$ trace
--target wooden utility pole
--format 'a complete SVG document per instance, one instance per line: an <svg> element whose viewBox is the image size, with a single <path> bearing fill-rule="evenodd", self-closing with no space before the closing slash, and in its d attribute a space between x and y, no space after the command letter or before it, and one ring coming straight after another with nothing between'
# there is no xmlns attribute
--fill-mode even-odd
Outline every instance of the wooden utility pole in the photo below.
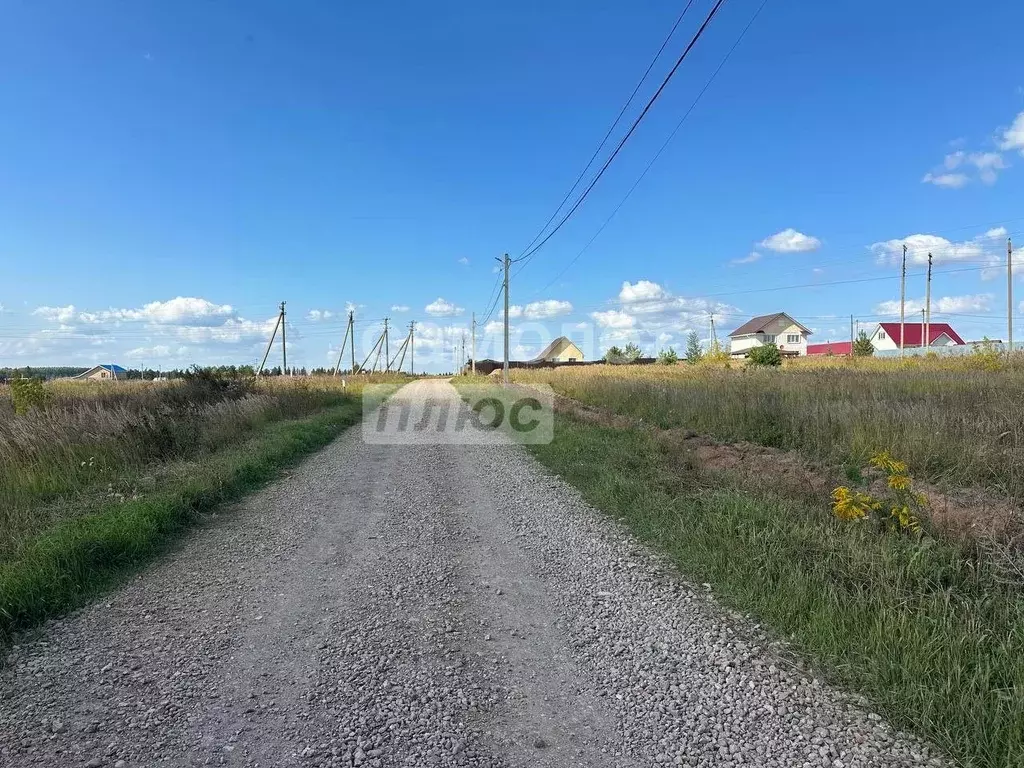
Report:
<svg viewBox="0 0 1024 768"><path fill-rule="evenodd" d="M903 255L901 279L901 298L900 302L901 306L900 315L900 354L901 360L904 356L905 340L905 294L906 272L906 265L907 247L905 243L903 246Z"/></svg>
<svg viewBox="0 0 1024 768"><path fill-rule="evenodd" d="M1008 338L1007 349L1008 360L1012 354L1013 348L1013 294L1012 281L1013 277L1012 268L1012 241L1008 237L1007 244L1007 301L1008 321L1007 334Z"/></svg>
<svg viewBox="0 0 1024 768"><path fill-rule="evenodd" d="M286 317L285 306L286 302L282 301L280 305L280 323L282 338L282 345L283 365L282 374L287 376L287 362L286 339Z"/></svg>
<svg viewBox="0 0 1024 768"><path fill-rule="evenodd" d="M930 305L931 287L932 265L932 255L929 251L928 258L928 262L926 286L925 311L925 315L923 331L923 345L927 347L930 346L930 328L931 310Z"/></svg>
<svg viewBox="0 0 1024 768"><path fill-rule="evenodd" d="M474 376L476 372L475 361L475 349L476 327L475 312L472 313L471 334L471 371Z"/></svg>
<svg viewBox="0 0 1024 768"><path fill-rule="evenodd" d="M277 331L281 324L283 315L283 309L284 303L282 302L276 322L263 357L256 371L256 377L258 378L264 368L276 336Z"/></svg>
<svg viewBox="0 0 1024 768"><path fill-rule="evenodd" d="M509 383L509 273L510 259L507 253L503 257L504 277L504 343L503 366L503 384L506 388Z"/></svg>

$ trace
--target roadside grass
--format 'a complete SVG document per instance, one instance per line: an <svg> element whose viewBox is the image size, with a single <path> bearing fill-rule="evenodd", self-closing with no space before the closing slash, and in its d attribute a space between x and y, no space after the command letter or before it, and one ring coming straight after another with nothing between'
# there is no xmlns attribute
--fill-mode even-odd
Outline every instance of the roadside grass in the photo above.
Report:
<svg viewBox="0 0 1024 768"><path fill-rule="evenodd" d="M553 443L530 447L540 461L580 490L589 503L624 522L640 538L665 551L691 581L711 583L723 603L752 614L814 663L829 680L865 694L895 726L919 733L968 766L1007 768L1024 764L1024 597L1017 585L1008 584L996 568L968 546L932 539L919 542L897 534L881 535L865 527L837 521L826 510L767 492L753 495L731 486L724 476L704 474L645 429L622 430L585 423L559 413Z"/></svg>
<svg viewBox="0 0 1024 768"><path fill-rule="evenodd" d="M170 431L177 450L156 458L151 454L130 456L131 446L123 444L117 431L99 437L83 429L54 449L38 438L36 446L40 460L19 463L17 475L7 466L0 473L0 490L5 499L21 501L18 517L8 514L7 521L19 523L0 528L0 642L12 632L75 607L151 558L199 516L273 479L279 470L327 444L345 429L359 421L363 412L362 387L378 381L356 382L342 390L339 384L298 382L261 385L257 393L213 401L215 407L258 399L258 417L239 423L195 422L209 414L196 397L179 411L169 407L140 412L156 430ZM79 466L78 455L102 455L108 472L83 477L73 470ZM144 492L126 494L104 490L110 487L141 487L143 478L151 481ZM47 478L46 483L26 483L33 470ZM139 396L110 390L99 397ZM33 514L47 506L60 510L60 514ZM38 414L33 425L55 414ZM392 376L391 391L402 383ZM34 500L26 489L41 490ZM27 431L34 438L48 433ZM10 429L26 429L23 422ZM110 417L101 409L101 419Z"/></svg>
<svg viewBox="0 0 1024 768"><path fill-rule="evenodd" d="M971 369L972 357L955 361L923 359L902 365L895 361L829 361L820 365L794 365L768 370L737 367L731 370L693 366L602 366L513 371L515 381L548 383L557 393L665 428L683 427L727 442L744 441L798 452L811 459L837 465L864 466L870 455L883 449L911 463L920 479L936 484L984 488L1015 500L1024 499L1024 366L1014 365L993 370Z"/></svg>

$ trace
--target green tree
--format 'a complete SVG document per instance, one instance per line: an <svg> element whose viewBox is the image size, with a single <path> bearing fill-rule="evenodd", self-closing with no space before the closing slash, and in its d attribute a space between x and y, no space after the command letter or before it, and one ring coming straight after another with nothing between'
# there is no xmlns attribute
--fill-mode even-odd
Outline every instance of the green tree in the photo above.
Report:
<svg viewBox="0 0 1024 768"><path fill-rule="evenodd" d="M642 356L642 351L640 347L634 343L630 341L623 350L623 356L627 362L634 362Z"/></svg>
<svg viewBox="0 0 1024 768"><path fill-rule="evenodd" d="M611 346L606 352L603 359L607 363L619 363L623 362L623 352L618 346Z"/></svg>
<svg viewBox="0 0 1024 768"><path fill-rule="evenodd" d="M660 351L657 358L659 364L666 365L675 365L679 362L679 358L674 349L670 346L668 349Z"/></svg>
<svg viewBox="0 0 1024 768"><path fill-rule="evenodd" d="M865 357L872 356L874 352L874 348L865 331L861 331L852 346L852 353L854 357Z"/></svg>
<svg viewBox="0 0 1024 768"><path fill-rule="evenodd" d="M782 355L777 345L773 343L768 343L751 349L748 356L749 364L756 366L769 367L774 367L781 366L782 362Z"/></svg>
<svg viewBox="0 0 1024 768"><path fill-rule="evenodd" d="M687 340L686 359L689 364L694 365L700 362L704 353L698 335L696 331L691 331L688 336Z"/></svg>

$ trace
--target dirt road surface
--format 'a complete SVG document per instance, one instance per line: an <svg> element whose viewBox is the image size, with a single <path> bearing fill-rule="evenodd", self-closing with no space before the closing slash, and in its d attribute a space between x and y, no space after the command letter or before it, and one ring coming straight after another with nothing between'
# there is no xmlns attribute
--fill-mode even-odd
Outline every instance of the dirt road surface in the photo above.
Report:
<svg viewBox="0 0 1024 768"><path fill-rule="evenodd" d="M356 428L271 486L197 528L163 559L93 605L21 638L0 667L0 766L541 766L905 766L941 764L921 743L895 732L875 713L786 664L754 625L718 607L702 585L688 585L615 523L586 506L575 491L545 472L520 446L365 445ZM424 381L406 386L396 398L459 398L446 382Z"/></svg>

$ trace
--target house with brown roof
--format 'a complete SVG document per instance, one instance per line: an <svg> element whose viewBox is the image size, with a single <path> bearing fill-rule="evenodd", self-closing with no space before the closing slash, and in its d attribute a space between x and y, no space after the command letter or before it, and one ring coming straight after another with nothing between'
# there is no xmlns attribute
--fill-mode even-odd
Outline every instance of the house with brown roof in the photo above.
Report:
<svg viewBox="0 0 1024 768"><path fill-rule="evenodd" d="M773 314L755 317L745 323L729 334L730 342L730 354L737 357L746 356L753 348L772 343L776 344L785 356L807 355L807 341L812 332L783 311Z"/></svg>

